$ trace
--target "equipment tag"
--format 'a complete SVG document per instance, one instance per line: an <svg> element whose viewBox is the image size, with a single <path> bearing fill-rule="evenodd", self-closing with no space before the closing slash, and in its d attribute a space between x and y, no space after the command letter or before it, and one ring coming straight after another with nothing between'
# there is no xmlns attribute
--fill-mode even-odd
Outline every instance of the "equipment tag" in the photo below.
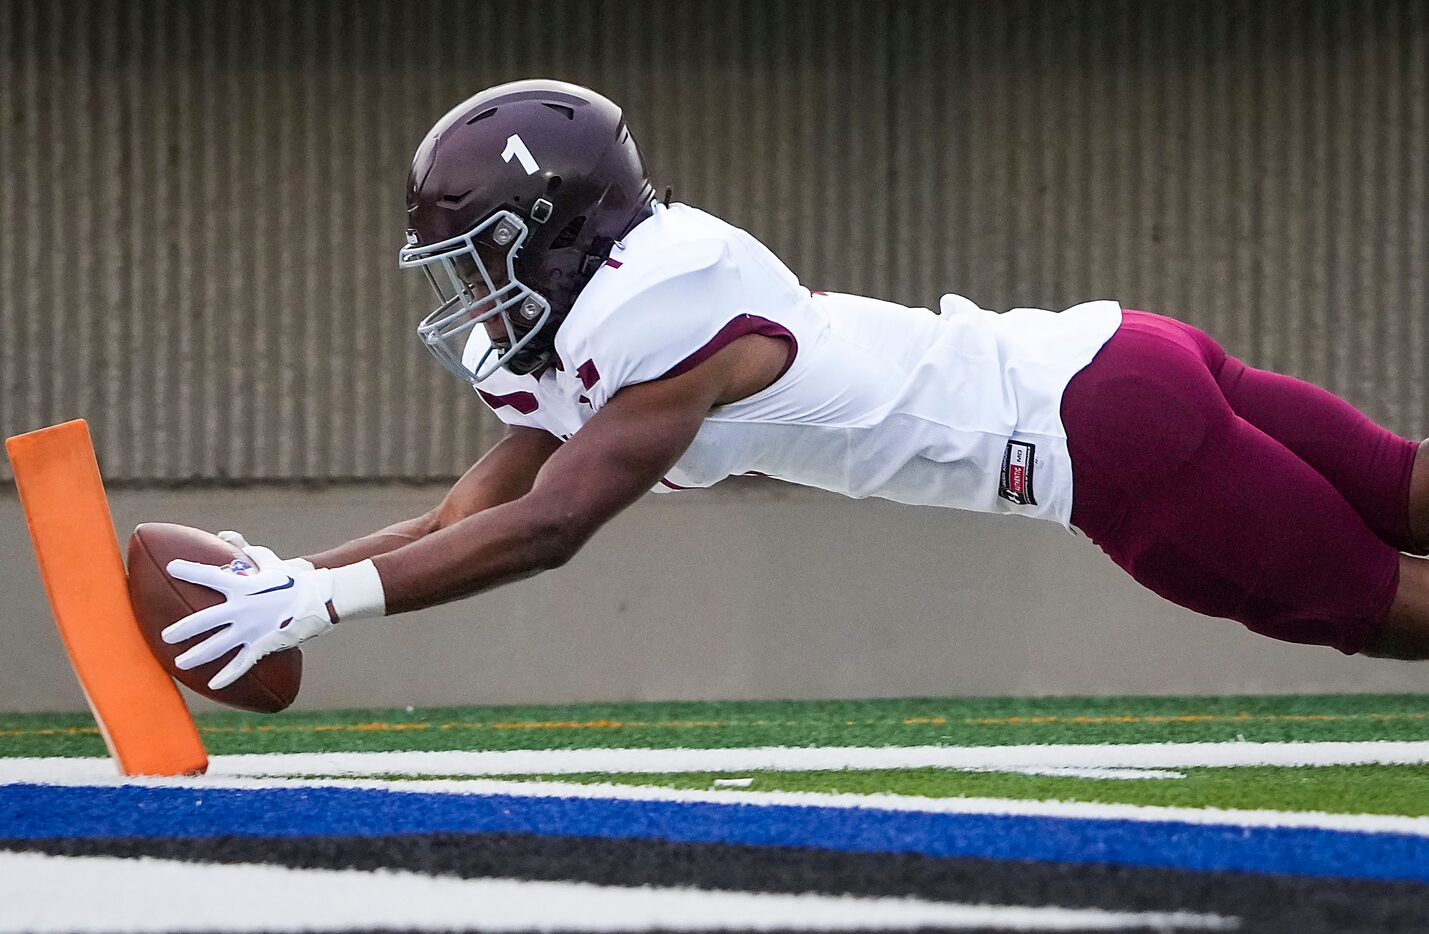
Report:
<svg viewBox="0 0 1429 934"><path fill-rule="evenodd" d="M1035 460L1035 445L1030 443L1009 440L1003 457L1000 474L998 496L1018 505L1036 505L1033 490L1033 476Z"/></svg>

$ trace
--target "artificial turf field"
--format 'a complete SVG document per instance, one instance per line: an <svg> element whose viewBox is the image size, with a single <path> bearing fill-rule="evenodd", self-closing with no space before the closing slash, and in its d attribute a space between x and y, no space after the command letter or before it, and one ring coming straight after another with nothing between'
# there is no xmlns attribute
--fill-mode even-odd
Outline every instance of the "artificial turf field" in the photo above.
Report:
<svg viewBox="0 0 1429 934"><path fill-rule="evenodd" d="M198 722L213 763L203 778L123 782L114 776L93 721L84 715L0 715L0 930L1060 930L1429 931L1429 695L1363 696L968 699L638 704L205 715Z"/></svg>

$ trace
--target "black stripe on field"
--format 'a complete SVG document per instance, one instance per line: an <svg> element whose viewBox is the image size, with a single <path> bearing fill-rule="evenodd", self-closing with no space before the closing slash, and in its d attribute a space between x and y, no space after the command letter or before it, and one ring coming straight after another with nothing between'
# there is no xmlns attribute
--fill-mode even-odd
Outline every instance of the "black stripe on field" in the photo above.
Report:
<svg viewBox="0 0 1429 934"><path fill-rule="evenodd" d="M890 929L862 929L840 928L826 932L821 932L811 928L783 929L761 928L757 929L715 928L693 925L689 928L655 929L645 927L626 929L604 927L587 931L559 928L560 934L689 934L693 931L715 931L719 934L889 934ZM442 929L424 928L403 930L387 928L373 929L324 929L322 934L490 934L492 928ZM896 928L897 934L1009 934L1010 930L1025 931L1029 928L969 928L960 926L956 928ZM1186 929L1155 926L1151 927L1115 927L1115 934L1176 934ZM1041 930L1073 931L1106 930L1090 929L1045 928ZM502 934L526 934L528 933L503 931ZM264 934L277 934L266 930ZM540 934L537 930L528 934Z"/></svg>
<svg viewBox="0 0 1429 934"><path fill-rule="evenodd" d="M643 927L624 930L606 927L585 931L559 928L560 934L690 934L702 931L715 931L719 934L889 934L890 929L860 929L844 928L823 932L811 928L783 929L763 928L755 929L697 926L693 925L689 928L657 929ZM389 928L373 929L324 929L322 934L490 934L491 928L445 929L430 928L399 930ZM1015 930L1025 931L1038 929L1000 927L996 928L969 928L960 926L955 928L896 928L897 934L1006 934ZM1112 930L1117 934L1179 934L1185 928L1149 927L1117 927ZM1103 929L1089 929L1045 928L1040 930L1072 931L1107 930ZM523 932L503 931L502 934L527 934ZM1243 929L1236 929L1236 934L1242 934ZM276 934L266 930L264 934Z"/></svg>
<svg viewBox="0 0 1429 934"><path fill-rule="evenodd" d="M1104 865L930 857L916 854L850 853L813 849L529 835L448 833L367 837L82 838L51 840L0 840L0 849L68 855L144 856L214 863L260 863L315 869L390 869L469 878L492 877L585 882L609 885L693 886L707 889L919 897L946 901L1101 908L1110 910L1211 912L1243 918L1243 930L1352 932L1423 931L1429 914L1429 885Z"/></svg>

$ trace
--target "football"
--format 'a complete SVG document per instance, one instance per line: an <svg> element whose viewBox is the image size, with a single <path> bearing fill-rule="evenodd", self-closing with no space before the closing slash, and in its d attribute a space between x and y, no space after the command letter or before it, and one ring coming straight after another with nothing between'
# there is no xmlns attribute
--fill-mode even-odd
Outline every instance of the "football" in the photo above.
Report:
<svg viewBox="0 0 1429 934"><path fill-rule="evenodd" d="M298 694L302 672L301 650L295 648L271 654L260 660L246 675L222 690L209 689L208 682L237 652L237 648L214 661L183 672L173 662L179 655L208 636L209 632L173 646L163 641L161 634L166 627L192 612L220 603L224 598L218 591L169 577L164 569L173 558L220 566L245 557L238 549L211 533L171 523L144 523L135 528L128 545L128 584L130 599L149 649L172 677L196 693L228 706L255 712L277 712L289 706Z"/></svg>

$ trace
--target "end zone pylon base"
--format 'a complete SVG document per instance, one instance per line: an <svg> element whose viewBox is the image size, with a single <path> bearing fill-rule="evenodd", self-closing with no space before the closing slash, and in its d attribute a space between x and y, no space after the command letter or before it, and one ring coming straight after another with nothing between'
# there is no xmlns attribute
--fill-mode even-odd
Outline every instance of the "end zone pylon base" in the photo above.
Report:
<svg viewBox="0 0 1429 934"><path fill-rule="evenodd" d="M172 775L202 773L207 767L207 756L196 727L173 680L148 651L129 600L126 574L86 421L76 420L6 439L6 445L43 582L68 655L110 751L123 775Z"/></svg>

